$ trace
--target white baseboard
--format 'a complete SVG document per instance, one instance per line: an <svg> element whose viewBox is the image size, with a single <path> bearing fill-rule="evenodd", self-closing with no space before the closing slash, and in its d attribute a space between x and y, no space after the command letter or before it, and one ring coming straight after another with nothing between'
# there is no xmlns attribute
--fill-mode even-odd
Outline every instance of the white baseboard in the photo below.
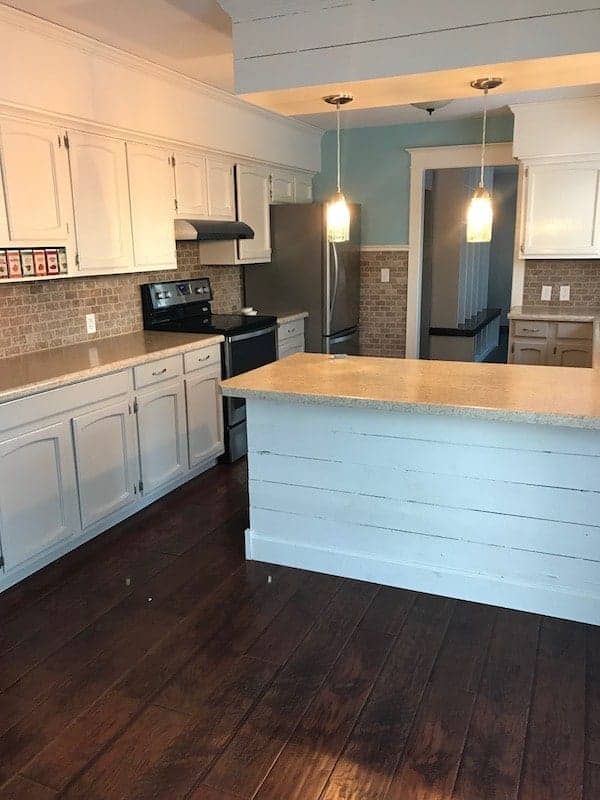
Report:
<svg viewBox="0 0 600 800"><path fill-rule="evenodd" d="M566 592L557 589L500 580L488 575L447 569L414 563L389 561L382 557L376 557L339 550L333 551L306 545L293 544L264 536L248 528L246 532L246 559L253 560L371 582L406 589L582 622L596 625L600 625L600 598Z"/></svg>

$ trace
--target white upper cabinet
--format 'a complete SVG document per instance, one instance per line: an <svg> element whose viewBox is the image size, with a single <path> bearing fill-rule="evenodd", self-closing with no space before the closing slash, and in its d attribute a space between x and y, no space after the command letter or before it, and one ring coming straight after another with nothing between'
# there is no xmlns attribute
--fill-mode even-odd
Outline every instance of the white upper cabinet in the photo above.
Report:
<svg viewBox="0 0 600 800"><path fill-rule="evenodd" d="M80 132L69 132L69 149L78 253L78 268L80 272L117 272L132 271L134 263L126 148L125 141L100 135Z"/></svg>
<svg viewBox="0 0 600 800"><path fill-rule="evenodd" d="M600 162L574 162L568 163L543 163L530 165L526 170L524 225L524 233L521 251L524 258L577 258L596 257L600 255Z"/></svg>
<svg viewBox="0 0 600 800"><path fill-rule="evenodd" d="M128 165L135 268L141 270L176 268L176 258L174 228L175 204L175 187L171 153L164 149L133 143L127 143L127 161Z"/></svg>
<svg viewBox="0 0 600 800"><path fill-rule="evenodd" d="M293 203L295 199L294 173L280 170L274 170L271 175L271 203Z"/></svg>
<svg viewBox="0 0 600 800"><path fill-rule="evenodd" d="M207 172L209 216L215 218L226 220L236 220L234 169L232 162L217 159L212 157L207 157Z"/></svg>
<svg viewBox="0 0 600 800"><path fill-rule="evenodd" d="M239 220L247 224L253 229L255 234L253 239L238 240L238 261L252 263L270 261L271 257L270 226L270 173L267 169L258 165L237 165L236 170L236 185L238 216Z"/></svg>
<svg viewBox="0 0 600 800"><path fill-rule="evenodd" d="M66 245L70 237L69 221L72 215L68 157L64 139L64 131L55 126L38 124L12 119L2 119L0 123L0 150L5 213L0 208L0 246L41 245Z"/></svg>
<svg viewBox="0 0 600 800"><path fill-rule="evenodd" d="M207 159L204 155L178 152L174 155L175 167L176 199L176 209L178 217L189 218L206 218L209 213L208 190ZM218 189L220 182L216 180Z"/></svg>
<svg viewBox="0 0 600 800"><path fill-rule="evenodd" d="M311 175L301 174L297 174L294 178L294 198L296 203L307 203L313 201L313 183Z"/></svg>

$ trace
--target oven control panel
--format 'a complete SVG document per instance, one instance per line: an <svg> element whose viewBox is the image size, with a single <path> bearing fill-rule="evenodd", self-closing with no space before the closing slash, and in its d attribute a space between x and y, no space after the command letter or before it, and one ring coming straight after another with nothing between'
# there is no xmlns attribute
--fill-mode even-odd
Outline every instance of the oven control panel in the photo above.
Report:
<svg viewBox="0 0 600 800"><path fill-rule="evenodd" d="M147 288L153 309L160 310L200 302L206 302L212 300L212 292L209 278L198 278L194 279L149 284Z"/></svg>

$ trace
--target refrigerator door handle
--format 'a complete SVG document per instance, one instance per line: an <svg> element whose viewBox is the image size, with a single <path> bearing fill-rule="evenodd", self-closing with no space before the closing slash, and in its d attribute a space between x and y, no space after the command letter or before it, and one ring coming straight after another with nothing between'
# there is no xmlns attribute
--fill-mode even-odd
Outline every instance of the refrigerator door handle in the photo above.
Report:
<svg viewBox="0 0 600 800"><path fill-rule="evenodd" d="M330 246L333 253L334 272L334 276L333 289L331 293L330 308L330 317L332 316L335 304L336 297L338 288L339 278L339 265L338 252L335 243L331 243Z"/></svg>

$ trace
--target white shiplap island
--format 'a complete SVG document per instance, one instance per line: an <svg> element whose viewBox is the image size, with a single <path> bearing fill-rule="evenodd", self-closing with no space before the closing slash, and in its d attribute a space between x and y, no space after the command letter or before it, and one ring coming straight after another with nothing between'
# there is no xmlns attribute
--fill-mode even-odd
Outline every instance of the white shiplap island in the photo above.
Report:
<svg viewBox="0 0 600 800"><path fill-rule="evenodd" d="M222 383L224 395L244 397L248 403L250 527L246 535L246 558L286 565L577 620L600 624L600 370L368 358L299 354Z"/></svg>

